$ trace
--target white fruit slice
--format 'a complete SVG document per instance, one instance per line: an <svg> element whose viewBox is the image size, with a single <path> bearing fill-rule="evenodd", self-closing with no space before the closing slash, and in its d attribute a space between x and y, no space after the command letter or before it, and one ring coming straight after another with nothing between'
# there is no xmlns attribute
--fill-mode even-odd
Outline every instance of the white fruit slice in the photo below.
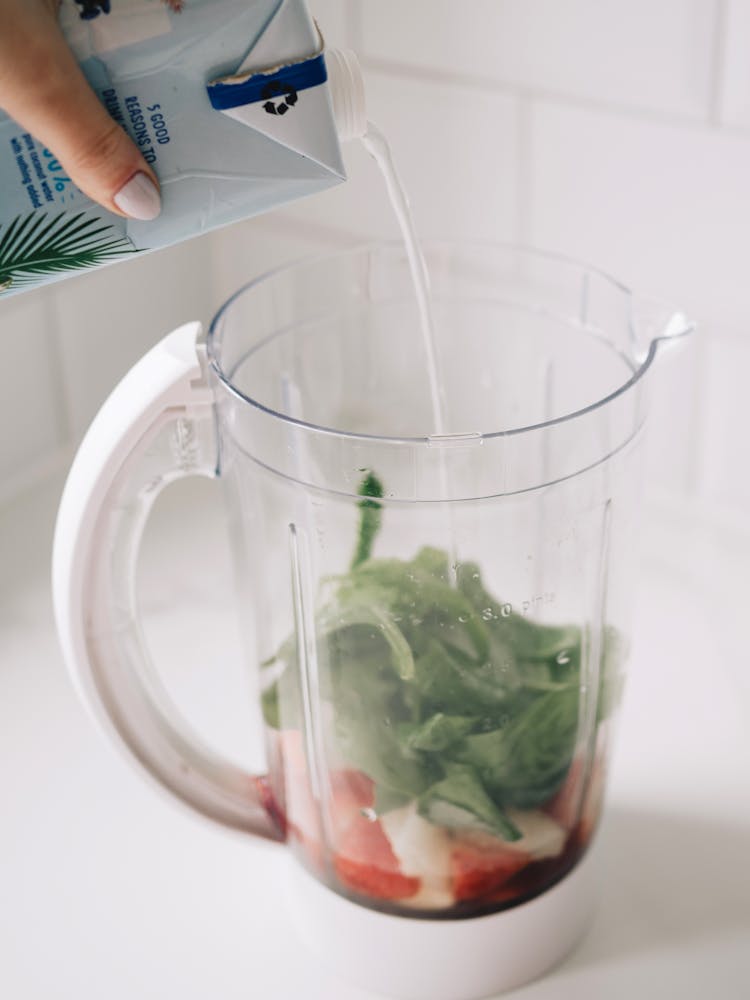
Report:
<svg viewBox="0 0 750 1000"><path fill-rule="evenodd" d="M439 909L451 906L455 901L451 890L450 859L452 841L444 830L423 819L416 810L416 803L411 803L406 806L384 813L379 819L405 875L419 878L422 886L419 893L400 903L416 908Z"/></svg>
<svg viewBox="0 0 750 1000"><path fill-rule="evenodd" d="M510 820L515 824L522 834L522 839L508 843L504 846L511 850L517 850L527 854L535 860L554 857L562 853L567 836L566 830L549 816L538 810L525 811L508 809L507 814Z"/></svg>

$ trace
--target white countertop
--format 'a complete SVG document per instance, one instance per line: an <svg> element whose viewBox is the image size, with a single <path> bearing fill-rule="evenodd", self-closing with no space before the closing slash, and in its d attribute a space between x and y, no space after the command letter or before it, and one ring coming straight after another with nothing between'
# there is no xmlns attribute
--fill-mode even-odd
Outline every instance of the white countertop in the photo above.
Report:
<svg viewBox="0 0 750 1000"><path fill-rule="evenodd" d="M52 624L47 565L57 490L49 486L0 513L0 997L10 1000L287 1000L365 1000L375 996L340 982L301 952L286 925L278 888L284 861L282 847L262 845L191 816L153 791L101 738L76 701L63 667ZM746 638L750 535L718 525L696 513L650 510L634 650L612 773L606 818L600 834L607 874L596 924L578 951L548 977L508 996L534 1000L630 1000L634 997L735 1000L750 998L750 654ZM218 491L209 481L178 485L162 500L147 534L141 569L141 591L149 641L179 703L206 738L250 767L259 760L258 716L251 711L252 689L238 655L226 547L217 517Z"/></svg>

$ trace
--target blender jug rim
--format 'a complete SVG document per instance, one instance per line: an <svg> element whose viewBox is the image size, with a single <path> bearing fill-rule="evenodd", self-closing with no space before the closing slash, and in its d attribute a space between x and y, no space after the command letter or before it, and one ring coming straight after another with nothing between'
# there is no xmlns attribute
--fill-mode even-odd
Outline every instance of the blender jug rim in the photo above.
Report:
<svg viewBox="0 0 750 1000"><path fill-rule="evenodd" d="M304 255L267 270L240 286L220 307L211 320L206 336L206 347L209 364L216 377L226 390L243 402L275 419L319 434L355 441L376 441L386 444L449 447L472 437L477 443L535 432L582 418L621 397L641 381L650 368L662 343L680 339L694 331L696 325L679 311L658 300L639 297L631 288L602 269L576 258L524 244L504 241L454 240L428 240L421 241L421 246L428 251L441 249L503 251L558 263L580 269L583 275L596 275L628 299L632 305L639 303L666 313L669 319L663 323L664 330L646 340L643 349L633 357L637 363L630 376L614 390L592 403L548 419L520 426L484 432L438 434L417 436L378 434L343 429L314 423L273 408L248 395L236 386L231 377L222 367L219 357L221 338L219 328L221 321L240 297L280 275L299 269L375 251L405 252L403 243L398 240L372 240L353 244L333 252ZM631 309L630 324L635 340L634 319ZM566 322L573 323L574 317L567 317ZM281 329L271 336L276 337Z"/></svg>

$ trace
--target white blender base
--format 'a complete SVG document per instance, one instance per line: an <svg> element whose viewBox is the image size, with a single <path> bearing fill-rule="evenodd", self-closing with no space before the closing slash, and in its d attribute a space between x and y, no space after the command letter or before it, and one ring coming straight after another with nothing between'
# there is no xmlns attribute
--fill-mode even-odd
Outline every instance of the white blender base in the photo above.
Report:
<svg viewBox="0 0 750 1000"><path fill-rule="evenodd" d="M294 861L289 881L289 913L304 944L337 974L367 989L404 1000L472 1000L512 989L540 976L565 957L589 927L598 893L597 846L596 842L574 869L555 886L532 900L504 912L461 920L428 920L388 915L356 905L317 882Z"/></svg>

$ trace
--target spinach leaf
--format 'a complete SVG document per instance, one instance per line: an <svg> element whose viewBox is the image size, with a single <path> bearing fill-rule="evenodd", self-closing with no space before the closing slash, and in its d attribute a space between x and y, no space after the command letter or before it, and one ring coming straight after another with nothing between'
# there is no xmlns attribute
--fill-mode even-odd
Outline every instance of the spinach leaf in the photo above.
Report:
<svg viewBox="0 0 750 1000"><path fill-rule="evenodd" d="M430 752L438 752L446 750L458 743L474 728L476 721L473 716L451 716L438 711L421 723L405 723L399 729L399 736L406 749Z"/></svg>
<svg viewBox="0 0 750 1000"><path fill-rule="evenodd" d="M512 841L521 839L521 833L487 793L475 769L465 764L449 763L446 767L446 776L426 790L418 799L417 810L423 817L438 825L455 829L481 829L499 835L503 840Z"/></svg>
<svg viewBox="0 0 750 1000"><path fill-rule="evenodd" d="M604 633L599 692L599 699L597 709L597 724L603 721L615 710L621 698L624 679L623 665L627 655L627 645L623 636L618 630L611 626L605 626Z"/></svg>
<svg viewBox="0 0 750 1000"><path fill-rule="evenodd" d="M391 664L396 674L403 680L414 678L415 670L412 651L402 632L394 623L386 608L376 601L366 602L364 593L345 599L335 600L319 613L316 624L317 639L320 647L321 640L327 640L330 657L336 648L338 633L356 627L365 647L378 644L379 639L384 640L389 647L383 659ZM341 660L341 654L336 652L336 659Z"/></svg>
<svg viewBox="0 0 750 1000"><path fill-rule="evenodd" d="M577 684L558 691L549 691L535 698L526 709L495 730L468 736L456 753L456 759L473 766L487 789L499 803L520 808L535 808L549 799L562 784L573 757L578 726L579 694Z"/></svg>
<svg viewBox="0 0 750 1000"><path fill-rule="evenodd" d="M443 711L450 714L463 715L475 715L498 711L506 705L515 688L506 679L508 674L514 675L515 661L511 651L507 649L483 661L479 661L463 653L451 644L430 637L426 647L415 660L415 685L425 706L431 711Z"/></svg>
<svg viewBox="0 0 750 1000"><path fill-rule="evenodd" d="M410 560L372 558L373 543L381 524L383 487L370 472L360 486L360 532L348 574L328 580L316 618L316 646L321 696L331 711L326 738L334 756L368 774L375 783L375 808L380 813L417 799L419 812L430 821L449 827L482 828L510 841L521 835L503 810L536 808L550 799L565 780L578 738L582 645L581 627L540 625L514 612L485 589L478 564L468 563L458 567L455 587L451 582L447 552L425 546ZM296 641L292 636L266 666L275 679L262 695L264 716L270 727L303 728ZM596 724L608 716L619 694L624 646L617 630L605 629Z"/></svg>
<svg viewBox="0 0 750 1000"><path fill-rule="evenodd" d="M384 791L411 799L421 793L440 773L439 766L399 738L399 726L411 719L413 711L406 694L409 690L408 671L398 669L397 662L402 653L399 643L392 641L387 630L361 623L346 625L329 632L319 643L319 665L323 695L333 707L332 724L337 753L351 766L361 769L376 782L381 798Z"/></svg>
<svg viewBox="0 0 750 1000"><path fill-rule="evenodd" d="M383 487L379 480L372 472L368 472L362 482L358 491L361 496L366 497L359 503L360 515L360 521L357 546L351 564L352 570L370 557L374 540L381 526L382 506L376 499L369 498L383 498Z"/></svg>
<svg viewBox="0 0 750 1000"><path fill-rule="evenodd" d="M392 615L412 648L418 651L428 637L436 635L481 660L489 653L489 641L485 625L462 593L450 585L447 574L448 556L436 550L422 549L411 562L394 559L370 560L360 565L340 582L339 598L343 603L347 600L377 602Z"/></svg>
<svg viewBox="0 0 750 1000"><path fill-rule="evenodd" d="M550 664L553 679L560 679L558 675L564 675L578 669L580 664L581 635L580 628L573 626L546 626L531 621L516 612L509 612L508 606L495 599L483 586L479 566L475 563L464 563L459 569L457 576L458 589L465 595L477 613L481 615L489 630L491 643L500 641L511 647L517 660L533 662L544 661Z"/></svg>
<svg viewBox="0 0 750 1000"><path fill-rule="evenodd" d="M360 705L355 708L342 705L334 722L338 750L349 765L362 771L374 781L380 793L396 794L402 803L418 796L440 776L440 765L418 753L407 750L399 740L397 734L378 717L372 710Z"/></svg>

